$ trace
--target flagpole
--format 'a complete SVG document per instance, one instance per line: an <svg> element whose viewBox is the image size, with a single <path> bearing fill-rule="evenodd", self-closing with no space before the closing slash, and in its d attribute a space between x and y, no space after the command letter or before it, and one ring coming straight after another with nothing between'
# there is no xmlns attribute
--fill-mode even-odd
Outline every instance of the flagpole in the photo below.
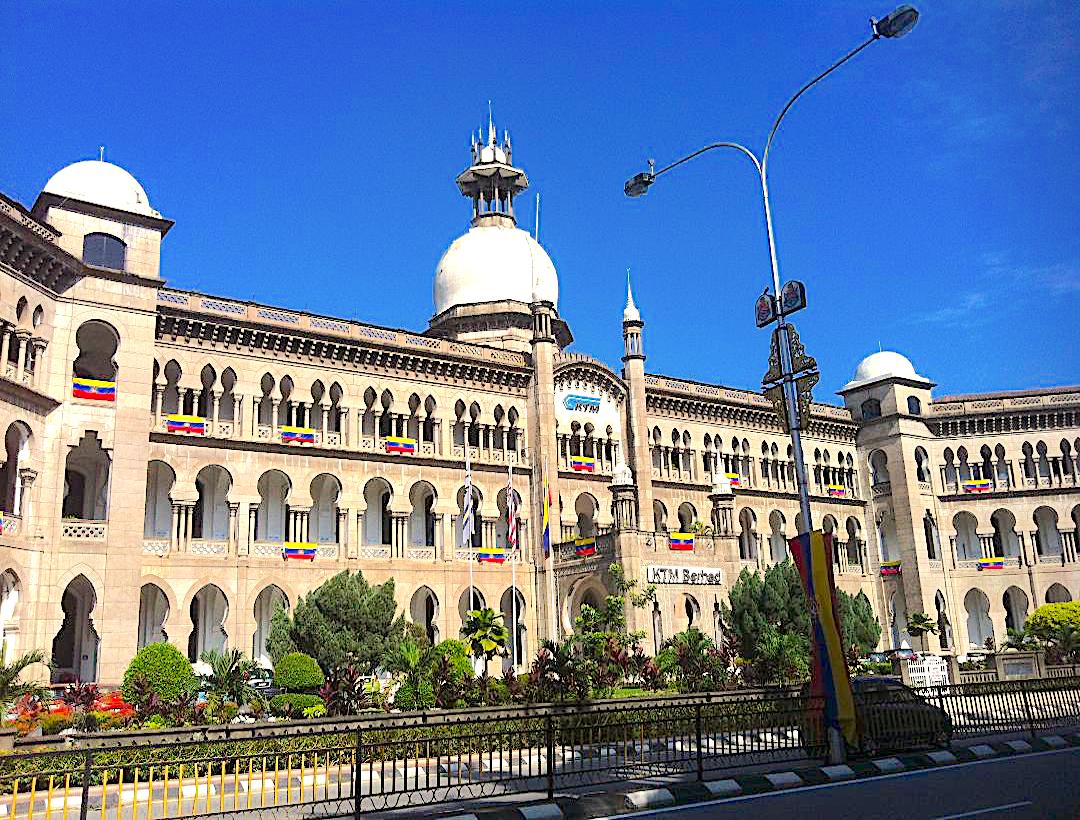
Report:
<svg viewBox="0 0 1080 820"><path fill-rule="evenodd" d="M512 613L512 660L513 668L516 672L519 662L518 655L517 596L518 592L516 584L516 569L517 559L515 555L519 538L516 526L517 509L514 497L512 464L508 464L508 494L507 499L508 521L507 533L509 537L512 530L514 534L513 543L508 545L511 549L512 594L511 599Z"/></svg>
<svg viewBox="0 0 1080 820"><path fill-rule="evenodd" d="M464 440L464 447L466 478L466 492L467 496L463 501L463 510L468 510L469 515L462 515L462 546L468 548L469 581L470 589L470 610L476 610L476 592L474 582L473 566L475 558L473 548L473 534L475 517L474 500L471 477L471 467L469 453L468 429L466 429Z"/></svg>

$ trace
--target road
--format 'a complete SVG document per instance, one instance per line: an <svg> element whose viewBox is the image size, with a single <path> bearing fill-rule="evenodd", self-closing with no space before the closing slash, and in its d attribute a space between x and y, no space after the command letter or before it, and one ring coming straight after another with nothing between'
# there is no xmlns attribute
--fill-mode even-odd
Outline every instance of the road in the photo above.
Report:
<svg viewBox="0 0 1080 820"><path fill-rule="evenodd" d="M629 817L699 820L719 818L833 818L928 820L999 819L1076 820L1080 815L1080 747L956 765L856 781L795 789L691 806L623 815Z"/></svg>

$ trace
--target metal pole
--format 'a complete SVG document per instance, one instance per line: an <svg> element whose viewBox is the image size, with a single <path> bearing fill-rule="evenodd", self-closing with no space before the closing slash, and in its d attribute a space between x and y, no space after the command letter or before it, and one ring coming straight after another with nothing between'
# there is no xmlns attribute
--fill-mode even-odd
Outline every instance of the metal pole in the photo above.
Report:
<svg viewBox="0 0 1080 820"><path fill-rule="evenodd" d="M783 388L787 418L791 439L802 521L799 530L800 534L812 531L809 491L805 460L803 454L798 408L798 395L792 371L791 354L787 324L782 314L777 319L780 335L779 342ZM774 291L773 298L779 299L781 289L765 166L759 165L759 177L762 191Z"/></svg>

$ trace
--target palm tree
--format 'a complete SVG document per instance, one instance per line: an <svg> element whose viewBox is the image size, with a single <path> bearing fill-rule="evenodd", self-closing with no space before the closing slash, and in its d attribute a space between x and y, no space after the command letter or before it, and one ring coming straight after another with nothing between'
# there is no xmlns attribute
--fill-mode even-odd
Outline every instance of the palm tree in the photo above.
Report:
<svg viewBox="0 0 1080 820"><path fill-rule="evenodd" d="M250 674L257 666L256 662L245 657L241 650L233 648L222 652L215 650L206 650L199 659L210 667L210 673L206 678L207 692L208 696L219 698L222 702L230 702L242 706L258 702L260 695L250 682Z"/></svg>
<svg viewBox="0 0 1080 820"><path fill-rule="evenodd" d="M471 656L478 659L482 657L486 662L497 656L504 656L508 655L509 632L504 623L504 616L489 608L468 611L466 620L461 629L461 634L464 639Z"/></svg>
<svg viewBox="0 0 1080 820"><path fill-rule="evenodd" d="M404 675L406 684L410 685L413 691L419 691L423 677L422 653L418 644L411 639L405 639L392 650L383 660L383 665L386 670L393 673L400 673Z"/></svg>
<svg viewBox="0 0 1080 820"><path fill-rule="evenodd" d="M20 676L29 666L40 663L44 663L44 653L40 650L34 650L16 658L10 665L6 661L6 645L0 655L0 706L4 707L5 712L7 706L25 696L40 697L44 692L44 688L37 683L20 681Z"/></svg>
<svg viewBox="0 0 1080 820"><path fill-rule="evenodd" d="M1058 663L1080 663L1080 629L1069 624L1063 624L1049 636L1049 648Z"/></svg>
<svg viewBox="0 0 1080 820"><path fill-rule="evenodd" d="M924 612L915 612L909 618L906 626L906 630L912 637L918 637L928 633L934 634L938 634L938 627L934 620Z"/></svg>
<svg viewBox="0 0 1080 820"><path fill-rule="evenodd" d="M1036 649L1038 644L1035 638L1026 632L1023 628L1019 629L1008 628L1006 640L1002 642L999 647L999 651L1011 650L1022 651L1026 651Z"/></svg>

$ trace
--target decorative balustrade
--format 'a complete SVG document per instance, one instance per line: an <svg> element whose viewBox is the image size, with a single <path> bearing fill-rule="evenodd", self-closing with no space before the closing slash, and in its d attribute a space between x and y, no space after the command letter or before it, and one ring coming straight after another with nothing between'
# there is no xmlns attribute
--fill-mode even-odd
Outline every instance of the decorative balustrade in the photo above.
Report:
<svg viewBox="0 0 1080 820"><path fill-rule="evenodd" d="M272 557L281 558L282 555L283 543L278 541L257 541L252 544L251 550L251 554L256 557Z"/></svg>
<svg viewBox="0 0 1080 820"><path fill-rule="evenodd" d="M65 539L92 541L102 541L106 539L107 533L107 522L76 519L65 519L62 524L61 537Z"/></svg>
<svg viewBox="0 0 1080 820"><path fill-rule="evenodd" d="M433 546L410 546L405 548L405 558L408 560L434 562L436 558L436 548Z"/></svg>
<svg viewBox="0 0 1080 820"><path fill-rule="evenodd" d="M884 481L872 485L871 489L873 498L881 498L891 495L891 481Z"/></svg>
<svg viewBox="0 0 1080 820"><path fill-rule="evenodd" d="M365 559L388 560L392 557L392 549L391 545L361 545L358 551L360 558Z"/></svg>
<svg viewBox="0 0 1080 820"><path fill-rule="evenodd" d="M143 543L143 553L163 557L169 554L171 546L169 538L144 538Z"/></svg>
<svg viewBox="0 0 1080 820"><path fill-rule="evenodd" d="M191 555L222 556L229 554L229 545L227 540L192 539L189 544L187 550Z"/></svg>
<svg viewBox="0 0 1080 820"><path fill-rule="evenodd" d="M326 559L335 560L338 558L340 550L338 544L318 544L316 551L316 559Z"/></svg>

